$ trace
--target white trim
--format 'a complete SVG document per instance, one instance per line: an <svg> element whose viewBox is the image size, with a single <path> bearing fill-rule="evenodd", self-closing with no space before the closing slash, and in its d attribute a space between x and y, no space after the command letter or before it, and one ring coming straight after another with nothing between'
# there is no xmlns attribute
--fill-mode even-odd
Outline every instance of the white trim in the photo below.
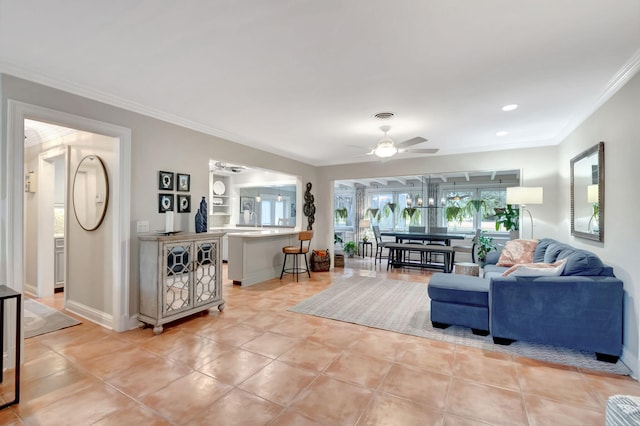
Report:
<svg viewBox="0 0 640 426"><path fill-rule="evenodd" d="M635 379L638 380L640 368L640 361L635 354L634 354L623 345L622 352L620 359L632 372L631 376Z"/></svg>
<svg viewBox="0 0 640 426"><path fill-rule="evenodd" d="M112 330L112 325L114 322L113 316L78 302L72 300L68 300L65 305L65 309L75 314L87 319L104 327Z"/></svg>
<svg viewBox="0 0 640 426"><path fill-rule="evenodd" d="M111 323L110 327L116 331L126 331L129 326L129 279L130 261L129 257L130 233L129 225L130 219L130 190L129 186L131 171L131 129L18 101L8 100L8 128L6 168L7 196L11 210L7 212L7 281L16 283L14 288L21 291L23 280L23 237L17 238L16 229L22 233L24 228L22 187L24 166L24 150L15 147L24 140L24 129L23 122L25 118L32 118L82 130L118 138L119 142L114 149L119 162L114 166L113 181L113 206L114 212L113 229L113 260L112 271L114 279L113 286L112 315L91 315L103 321L109 316Z"/></svg>
<svg viewBox="0 0 640 426"><path fill-rule="evenodd" d="M589 117L594 113L640 71L640 49L638 49L613 77L607 84L598 98L590 105L578 111L574 114L572 119L568 121L566 127L553 138L558 145L561 142Z"/></svg>

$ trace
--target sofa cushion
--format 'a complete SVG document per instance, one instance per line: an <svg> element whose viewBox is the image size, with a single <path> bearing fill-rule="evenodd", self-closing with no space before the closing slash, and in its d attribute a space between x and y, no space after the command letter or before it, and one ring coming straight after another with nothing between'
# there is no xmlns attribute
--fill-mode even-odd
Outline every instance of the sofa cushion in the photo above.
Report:
<svg viewBox="0 0 640 426"><path fill-rule="evenodd" d="M573 250L573 252L563 251L559 254L558 259L566 259L566 264L562 275L589 276L597 276L601 274L604 265L598 256L586 250Z"/></svg>
<svg viewBox="0 0 640 426"><path fill-rule="evenodd" d="M502 276L502 274L509 268L507 267L498 266L494 264L486 264L483 269L483 277L487 279L492 279L490 278Z"/></svg>
<svg viewBox="0 0 640 426"><path fill-rule="evenodd" d="M542 263L517 264L506 270L502 275L505 276L522 276L529 277L552 276L560 276L564 269L566 263L566 259L562 259L552 264Z"/></svg>
<svg viewBox="0 0 640 426"><path fill-rule="evenodd" d="M497 263L498 266L512 266L516 264L532 263L535 249L538 244L538 240L531 240L517 239L513 240L507 241L501 252L500 257Z"/></svg>
<svg viewBox="0 0 640 426"><path fill-rule="evenodd" d="M431 300L452 303L457 303L481 306L488 306L488 295L490 284L490 280L472 276L443 273L434 273L431 278L428 285L428 294Z"/></svg>
<svg viewBox="0 0 640 426"><path fill-rule="evenodd" d="M547 238L542 238L539 242L535 249L533 259L533 263L543 263L546 250L552 243L557 243L557 241L553 239Z"/></svg>
<svg viewBox="0 0 640 426"><path fill-rule="evenodd" d="M558 242L554 242L549 244L546 250L545 250L543 262L546 263L554 263L559 257L560 253L564 253L564 257L568 256L572 252L576 250L576 249L566 244Z"/></svg>

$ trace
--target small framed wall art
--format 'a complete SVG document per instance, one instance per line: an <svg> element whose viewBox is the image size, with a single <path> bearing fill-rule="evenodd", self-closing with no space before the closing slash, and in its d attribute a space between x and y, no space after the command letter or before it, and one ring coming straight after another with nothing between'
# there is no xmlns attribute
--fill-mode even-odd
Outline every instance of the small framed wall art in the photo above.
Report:
<svg viewBox="0 0 640 426"><path fill-rule="evenodd" d="M174 172L159 171L158 176L158 190L173 191L174 189Z"/></svg>
<svg viewBox="0 0 640 426"><path fill-rule="evenodd" d="M168 211L174 211L174 194L167 194L160 193L158 196L158 213L164 213Z"/></svg>
<svg viewBox="0 0 640 426"><path fill-rule="evenodd" d="M190 175L188 174L182 174L178 173L177 176L177 191L184 192L189 192L190 190Z"/></svg>
<svg viewBox="0 0 640 426"><path fill-rule="evenodd" d="M191 211L191 196L189 195L184 195L180 194L178 195L177 196L177 205L178 213L190 213Z"/></svg>

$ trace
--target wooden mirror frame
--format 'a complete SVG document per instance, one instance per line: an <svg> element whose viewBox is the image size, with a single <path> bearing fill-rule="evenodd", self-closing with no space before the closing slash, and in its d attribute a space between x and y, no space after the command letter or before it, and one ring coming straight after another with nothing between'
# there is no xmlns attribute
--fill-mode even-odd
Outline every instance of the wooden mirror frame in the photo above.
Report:
<svg viewBox="0 0 640 426"><path fill-rule="evenodd" d="M571 159L571 185L570 189L571 209L571 235L581 238L602 242L604 241L604 226L605 222L604 218L605 208L605 182L604 173L605 169L604 164L604 142L599 142L598 144L585 151ZM598 232L584 232L576 229L575 222L576 204L575 206L576 197L575 199L576 189L575 168L577 163L586 158L591 156L597 153L598 171L598 176L597 180L598 186ZM587 187L578 189L587 193Z"/></svg>

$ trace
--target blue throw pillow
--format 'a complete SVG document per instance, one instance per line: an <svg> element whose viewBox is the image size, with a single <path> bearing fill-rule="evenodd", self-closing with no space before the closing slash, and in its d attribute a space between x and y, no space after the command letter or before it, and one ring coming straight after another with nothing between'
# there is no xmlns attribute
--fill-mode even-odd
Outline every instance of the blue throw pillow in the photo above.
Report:
<svg viewBox="0 0 640 426"><path fill-rule="evenodd" d="M533 261L535 263L543 263L544 261L546 251L549 246L554 243L558 243L555 239L545 238L540 240L534 252Z"/></svg>
<svg viewBox="0 0 640 426"><path fill-rule="evenodd" d="M562 275L589 276L596 276L600 275L603 269L603 264L598 256L588 251L574 249L572 252L566 251L561 252L557 260L566 259L567 261Z"/></svg>
<svg viewBox="0 0 640 426"><path fill-rule="evenodd" d="M559 257L560 253L565 252L565 256L568 255L568 252L572 252L576 250L576 249L566 244L561 243L557 242L552 242L554 243L550 243L545 252L543 262L546 263L553 263L560 259Z"/></svg>

